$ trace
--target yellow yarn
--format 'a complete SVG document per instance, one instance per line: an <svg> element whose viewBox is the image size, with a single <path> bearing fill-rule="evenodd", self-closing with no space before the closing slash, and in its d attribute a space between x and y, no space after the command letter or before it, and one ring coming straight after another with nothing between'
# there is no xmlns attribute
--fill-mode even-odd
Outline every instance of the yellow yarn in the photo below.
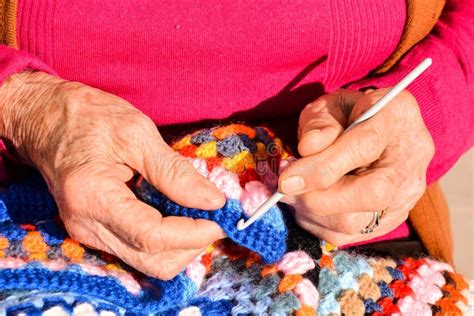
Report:
<svg viewBox="0 0 474 316"><path fill-rule="evenodd" d="M199 146L196 150L196 152L195 152L198 157L204 158L213 157L217 156L217 144L215 141L211 141L211 142L204 143Z"/></svg>
<svg viewBox="0 0 474 316"><path fill-rule="evenodd" d="M222 160L222 166L228 170L238 174L239 173L241 173L250 168L256 168L256 165L253 156L250 152L246 151L243 151L238 154L232 157L227 157Z"/></svg>
<svg viewBox="0 0 474 316"><path fill-rule="evenodd" d="M191 135L188 135L184 137L177 142L172 145L172 148L176 151L178 151L183 148L189 145L191 145Z"/></svg>

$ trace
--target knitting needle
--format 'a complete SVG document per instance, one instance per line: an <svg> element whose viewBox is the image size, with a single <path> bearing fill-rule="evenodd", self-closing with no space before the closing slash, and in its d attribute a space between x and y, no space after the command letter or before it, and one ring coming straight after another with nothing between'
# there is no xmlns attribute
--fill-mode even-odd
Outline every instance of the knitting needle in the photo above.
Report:
<svg viewBox="0 0 474 316"><path fill-rule="evenodd" d="M380 99L368 110L351 124L344 132L346 132L375 115L380 111L421 74L432 64L432 58L426 58ZM262 216L272 207L283 198L284 194L276 191L268 200L261 205L247 221L240 219L237 224L237 230L244 230L252 224Z"/></svg>

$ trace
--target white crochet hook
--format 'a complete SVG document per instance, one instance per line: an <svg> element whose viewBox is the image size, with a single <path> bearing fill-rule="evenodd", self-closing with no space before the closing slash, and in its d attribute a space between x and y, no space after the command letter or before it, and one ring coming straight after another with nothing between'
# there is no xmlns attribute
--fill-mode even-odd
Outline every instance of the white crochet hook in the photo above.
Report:
<svg viewBox="0 0 474 316"><path fill-rule="evenodd" d="M389 91L370 108L350 125L344 132L346 132L360 123L365 121L375 115L380 111L400 93L419 76L432 64L432 58L426 58L416 67L400 81ZM284 194L276 191L271 197L258 208L248 220L240 219L237 224L237 230L244 230L260 218L272 207L283 198Z"/></svg>

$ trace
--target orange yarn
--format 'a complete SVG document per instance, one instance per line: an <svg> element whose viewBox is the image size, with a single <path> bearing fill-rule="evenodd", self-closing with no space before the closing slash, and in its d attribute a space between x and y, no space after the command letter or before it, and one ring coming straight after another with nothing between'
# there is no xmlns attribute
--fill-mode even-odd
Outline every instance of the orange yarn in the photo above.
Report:
<svg viewBox="0 0 474 316"><path fill-rule="evenodd" d="M278 267L275 265L266 265L261 271L261 276L264 278L269 275L278 273Z"/></svg>
<svg viewBox="0 0 474 316"><path fill-rule="evenodd" d="M261 261L261 257L256 253L254 252L250 252L248 258L246 259L246 263L245 263L247 268L253 267L252 266L256 263L257 263Z"/></svg>
<svg viewBox="0 0 474 316"><path fill-rule="evenodd" d="M331 270L334 269L333 260L332 262L332 257L327 255L323 253L320 260L319 265L320 263L321 268L325 267L331 269Z"/></svg>
<svg viewBox="0 0 474 316"><path fill-rule="evenodd" d="M280 282L278 288L279 292L282 293L293 290L299 282L300 283L303 279L302 275L297 274L287 274Z"/></svg>
<svg viewBox="0 0 474 316"><path fill-rule="evenodd" d="M76 241L70 238L66 238L62 244L61 243L61 248L63 255L70 259L73 262L81 262L83 258L83 256L85 252L84 248Z"/></svg>
<svg viewBox="0 0 474 316"><path fill-rule="evenodd" d="M464 303L466 306L468 303L468 302L467 298L462 295L453 285L449 284L445 284L442 288L442 290L447 297L454 301L460 301Z"/></svg>
<svg viewBox="0 0 474 316"><path fill-rule="evenodd" d="M42 260L47 258L46 253L49 249L48 245L44 241L39 231L29 231L25 237L22 242L22 246L24 250L28 251L30 253L29 260Z"/></svg>
<svg viewBox="0 0 474 316"><path fill-rule="evenodd" d="M316 315L316 313L315 309L309 306L305 305L302 306L302 307L295 312L295 316L312 316Z"/></svg>
<svg viewBox="0 0 474 316"><path fill-rule="evenodd" d="M468 284L462 275L455 273L449 272L447 273L448 279L448 283L450 278L454 283L454 287L457 289L455 290L461 291L469 288L469 286Z"/></svg>
<svg viewBox="0 0 474 316"><path fill-rule="evenodd" d="M8 248L9 247L9 243L8 239L4 237L0 237L0 257L4 257L5 255L4 251L3 250Z"/></svg>
<svg viewBox="0 0 474 316"><path fill-rule="evenodd" d="M454 301L449 298L441 298L436 304L437 306L441 308L441 312L438 312L434 314L438 316L444 315L455 316L460 316L462 315L462 311L456 306Z"/></svg>
<svg viewBox="0 0 474 316"><path fill-rule="evenodd" d="M8 248L9 247L9 243L8 239L4 237L0 237L0 250L3 250Z"/></svg>
<svg viewBox="0 0 474 316"><path fill-rule="evenodd" d="M212 135L218 139L221 140L227 137L228 136L238 134L244 134L251 138L255 137L256 133L254 129L248 126L240 124L229 124L231 125L224 126L213 130Z"/></svg>

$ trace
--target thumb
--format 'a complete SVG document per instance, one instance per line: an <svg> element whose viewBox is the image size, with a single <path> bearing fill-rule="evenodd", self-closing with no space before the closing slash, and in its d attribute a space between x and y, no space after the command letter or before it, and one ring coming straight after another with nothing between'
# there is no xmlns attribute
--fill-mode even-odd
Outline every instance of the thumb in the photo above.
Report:
<svg viewBox="0 0 474 316"><path fill-rule="evenodd" d="M163 139L155 127L155 131L148 135L142 135L140 140L137 140L134 144L133 150L128 149L127 159L124 161L137 171L151 184L161 192L176 203L186 207L208 210L217 209L223 206L225 202L225 197L211 182L197 172L192 165L191 162L169 147Z"/></svg>
<svg viewBox="0 0 474 316"><path fill-rule="evenodd" d="M307 106L301 113L299 123L299 135L298 151L302 157L313 155L323 151L334 142L343 131L348 117L357 99L364 95L362 92L346 90L340 90L331 94L323 96Z"/></svg>

